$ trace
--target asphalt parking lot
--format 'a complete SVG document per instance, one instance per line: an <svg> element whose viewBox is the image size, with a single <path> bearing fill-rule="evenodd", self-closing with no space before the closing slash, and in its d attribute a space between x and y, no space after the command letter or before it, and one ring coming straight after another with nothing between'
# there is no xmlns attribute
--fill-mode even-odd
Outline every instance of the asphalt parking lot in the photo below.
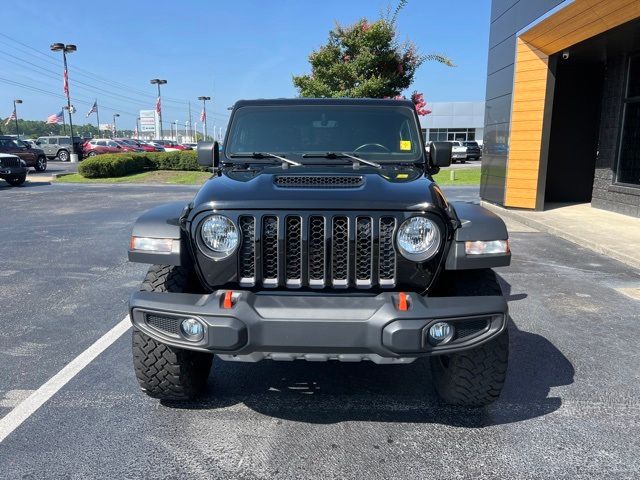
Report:
<svg viewBox="0 0 640 480"><path fill-rule="evenodd" d="M428 361L418 361L410 365L263 362L255 364L215 362L206 396L186 405L161 404L140 393L131 367L130 332L125 332L0 442L0 478L344 478L397 479L418 478L604 478L631 479L640 478L640 349L640 302L620 292L640 287L640 272L555 237L511 223L513 266L498 270L511 309L509 374L501 400L481 411L442 406L431 389ZM126 250L131 224L141 212L159 203L193 197L196 188L173 186L27 184L24 188L8 188L0 181L0 319L0 418L10 411L127 316L127 296L142 280L146 266L127 263ZM445 188L450 200L478 201L477 187Z"/></svg>

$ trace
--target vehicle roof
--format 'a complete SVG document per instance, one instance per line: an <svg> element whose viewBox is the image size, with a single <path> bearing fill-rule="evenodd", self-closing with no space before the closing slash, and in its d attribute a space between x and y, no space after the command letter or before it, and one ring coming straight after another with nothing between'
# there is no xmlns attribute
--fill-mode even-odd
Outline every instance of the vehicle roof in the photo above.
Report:
<svg viewBox="0 0 640 480"><path fill-rule="evenodd" d="M239 108L245 106L293 106L304 105L359 106L398 106L414 108L413 102L405 99L385 99L363 98L280 98L276 99L265 99L239 100L234 104L234 108Z"/></svg>

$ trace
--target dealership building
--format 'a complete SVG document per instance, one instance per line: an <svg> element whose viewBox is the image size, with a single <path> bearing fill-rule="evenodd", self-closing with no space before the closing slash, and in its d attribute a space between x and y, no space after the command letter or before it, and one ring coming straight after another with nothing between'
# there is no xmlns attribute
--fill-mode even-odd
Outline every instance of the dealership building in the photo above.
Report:
<svg viewBox="0 0 640 480"><path fill-rule="evenodd" d="M426 106L432 112L428 115L420 117L420 120L424 138L428 141L479 140L483 140L484 124L485 101L476 101L474 102L436 102L430 103Z"/></svg>
<svg viewBox="0 0 640 480"><path fill-rule="evenodd" d="M481 197L486 201L507 207L543 210L551 204L589 202L594 207L640 217L640 0L492 0L484 129L484 150L481 181Z"/></svg>

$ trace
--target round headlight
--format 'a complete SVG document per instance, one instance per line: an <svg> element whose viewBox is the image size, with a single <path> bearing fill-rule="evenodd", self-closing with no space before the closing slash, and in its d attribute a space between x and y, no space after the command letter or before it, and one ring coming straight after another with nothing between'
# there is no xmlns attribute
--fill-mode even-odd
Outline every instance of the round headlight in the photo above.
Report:
<svg viewBox="0 0 640 480"><path fill-rule="evenodd" d="M201 233L202 239L205 245L214 252L223 256L228 256L234 251L238 244L239 237L237 229L232 221L226 217L221 215L212 215L203 222L201 229Z"/></svg>
<svg viewBox="0 0 640 480"><path fill-rule="evenodd" d="M402 255L406 258L413 261L424 261L432 257L437 253L440 243L440 231L437 225L432 221L424 217L412 217L404 222L400 227L396 238L398 247Z"/></svg>

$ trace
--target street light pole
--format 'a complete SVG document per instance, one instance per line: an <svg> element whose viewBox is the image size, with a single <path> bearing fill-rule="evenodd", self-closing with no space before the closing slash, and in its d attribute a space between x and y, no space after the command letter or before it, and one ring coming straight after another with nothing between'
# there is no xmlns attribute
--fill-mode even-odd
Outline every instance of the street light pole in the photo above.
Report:
<svg viewBox="0 0 640 480"><path fill-rule="evenodd" d="M59 43L55 43L50 46L51 51L57 52L58 51L62 51L63 57L64 70L63 75L64 91L67 101L67 108L69 112L69 118L71 146L71 157L70 159L72 163L77 163L78 159L75 149L73 132L73 128L71 112L71 105L68 78L67 59L66 55L69 53L75 52L77 49L76 45Z"/></svg>
<svg viewBox="0 0 640 480"><path fill-rule="evenodd" d="M18 124L17 109L16 105L19 104L23 103L24 102L20 99L16 99L13 101L14 105L14 117L16 129L16 137L19 138L19 129Z"/></svg>
<svg viewBox="0 0 640 480"><path fill-rule="evenodd" d="M161 94L160 85L163 85L167 83L167 80L157 79L158 78L150 80L150 84L156 84L158 91L158 97L156 106L156 110L158 114L159 120L160 140L163 140L162 127L162 117L161 98Z"/></svg>
<svg viewBox="0 0 640 480"><path fill-rule="evenodd" d="M207 133L206 102L207 100L211 100L211 97L207 96L201 96L197 99L202 100L203 104L203 112L202 116L203 124L204 137L204 141L206 141Z"/></svg>
<svg viewBox="0 0 640 480"><path fill-rule="evenodd" d="M140 117L137 117L136 120L136 125L137 139L139 142L140 138L140 126L139 121L140 123Z"/></svg>
<svg viewBox="0 0 640 480"><path fill-rule="evenodd" d="M120 116L121 115L117 113L113 115L113 137L114 139L117 135L117 129L116 122L116 118Z"/></svg>

